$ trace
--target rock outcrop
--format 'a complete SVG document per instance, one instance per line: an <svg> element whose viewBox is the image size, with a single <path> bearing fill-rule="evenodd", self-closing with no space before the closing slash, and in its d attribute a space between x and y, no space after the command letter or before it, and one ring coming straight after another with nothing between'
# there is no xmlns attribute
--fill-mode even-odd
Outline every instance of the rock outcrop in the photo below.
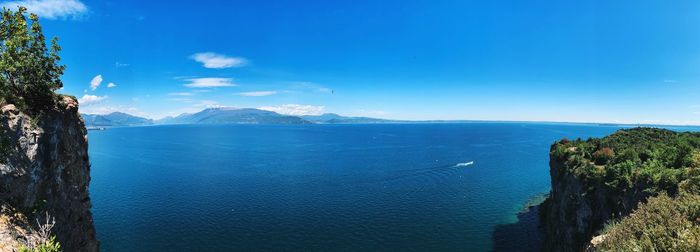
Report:
<svg viewBox="0 0 700 252"><path fill-rule="evenodd" d="M87 130L79 114L76 99L62 96L53 109L31 116L24 113L11 105L3 105L0 112L0 181L3 185L0 189L0 200L3 210L0 214L0 241L16 240L16 245L11 244L6 247L0 247L0 251L11 251L23 243L22 233L30 229L46 212L55 219L55 225L52 231L64 251L98 251L99 247L90 210L91 204L88 189L90 178L90 165L88 157Z"/></svg>

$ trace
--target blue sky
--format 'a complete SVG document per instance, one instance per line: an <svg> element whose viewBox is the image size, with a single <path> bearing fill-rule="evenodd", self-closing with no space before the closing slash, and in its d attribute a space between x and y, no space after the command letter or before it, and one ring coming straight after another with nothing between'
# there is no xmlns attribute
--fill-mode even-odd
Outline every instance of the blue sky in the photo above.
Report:
<svg viewBox="0 0 700 252"><path fill-rule="evenodd" d="M119 111L155 118L219 106L263 108L289 114L312 114L325 112L399 119L453 119L700 124L700 1L570 1L225 1L139 1L39 0L35 1L3 1L5 5L25 4L41 15L45 34L59 36L64 64L69 66L63 78L66 87L61 92L81 97L81 111L92 113Z"/></svg>

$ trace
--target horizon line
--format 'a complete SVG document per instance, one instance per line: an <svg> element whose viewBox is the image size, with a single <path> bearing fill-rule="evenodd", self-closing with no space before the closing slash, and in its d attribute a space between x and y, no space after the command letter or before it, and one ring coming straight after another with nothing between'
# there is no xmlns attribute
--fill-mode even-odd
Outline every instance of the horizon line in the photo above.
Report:
<svg viewBox="0 0 700 252"><path fill-rule="evenodd" d="M299 117L308 116L319 116L327 114L333 114L345 117L362 117L390 121L389 123L429 123L433 122L438 123L463 122L484 122L513 123L531 123L554 124L596 124L600 126L635 126L639 127L646 126L661 126L684 127L700 127L700 124L685 124L663 123L639 123L617 122L591 121L568 121L546 120L520 120L498 119L416 119L391 119L367 116L345 116L337 113L329 112L320 114L296 115L283 114L273 111L255 108L249 108L229 107L224 106L220 107L205 108L200 111L191 113L184 113L174 116L167 116L156 119L145 116L140 116L120 111L115 111L107 113L87 113L79 112L80 114L91 115L108 115L114 113L121 113L154 121L162 120L168 117L176 117L181 115L198 113L207 109L218 108L251 109L261 110L276 113L280 115Z"/></svg>

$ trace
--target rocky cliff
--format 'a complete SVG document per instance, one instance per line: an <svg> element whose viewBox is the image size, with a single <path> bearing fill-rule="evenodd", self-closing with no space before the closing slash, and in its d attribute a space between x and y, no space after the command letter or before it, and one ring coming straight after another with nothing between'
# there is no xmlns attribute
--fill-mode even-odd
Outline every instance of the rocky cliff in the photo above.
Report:
<svg viewBox="0 0 700 252"><path fill-rule="evenodd" d="M636 190L630 190L621 193L615 190L611 190L603 183L587 181L578 177L575 170L581 168L581 164L569 159L572 155L580 155L574 147L568 149L564 159L551 155L550 160L551 190L549 198L542 204L543 226L546 234L544 248L549 251L579 251L589 243L596 232L602 229L604 224L611 219L629 214L639 202L649 196L647 192ZM557 147L552 145L552 149Z"/></svg>
<svg viewBox="0 0 700 252"><path fill-rule="evenodd" d="M605 237L604 227L612 221L619 222L627 217L649 198L658 195L667 195L674 197L682 193L695 193L700 187L700 133L685 132L681 133L661 129L645 128L636 128L618 131L604 138L572 141L564 140L557 142L550 148L550 165L551 187L550 195L541 206L540 212L545 234L545 251L582 251L591 245L599 244ZM632 235L624 239L632 242L636 239L645 239Z"/></svg>
<svg viewBox="0 0 700 252"><path fill-rule="evenodd" d="M25 114L12 105L3 105L0 112L0 181L3 185L0 189L0 202L2 210L0 214L0 241L5 247L0 246L1 251L11 251L26 242L26 234L32 230L38 220L45 222L45 213L56 219L52 231L64 251L99 251L99 244L96 238L91 212L91 205L88 189L90 178L90 166L87 150L87 131L79 114L76 99L68 97L60 97L54 108L32 116Z"/></svg>

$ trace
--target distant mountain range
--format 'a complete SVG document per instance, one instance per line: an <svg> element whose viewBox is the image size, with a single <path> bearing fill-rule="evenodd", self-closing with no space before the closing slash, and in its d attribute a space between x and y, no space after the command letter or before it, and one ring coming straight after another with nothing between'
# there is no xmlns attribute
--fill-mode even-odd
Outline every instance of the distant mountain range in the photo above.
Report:
<svg viewBox="0 0 700 252"><path fill-rule="evenodd" d="M364 123L383 123L398 122L396 121L365 117L350 117L342 116L337 114L329 113L324 114L315 116L311 115L305 116L300 117L304 119L315 123L328 124L343 124Z"/></svg>
<svg viewBox="0 0 700 252"><path fill-rule="evenodd" d="M118 112L103 115L91 114L82 114L84 120L87 127L111 127L134 126L176 124L351 124L374 123L384 123L399 122L390 120L364 117L348 117L330 113L313 116L296 116L284 115L270 111L248 108L231 108L223 107L221 108L208 108L196 113L187 113L174 117L168 117L158 120L154 120Z"/></svg>
<svg viewBox="0 0 700 252"><path fill-rule="evenodd" d="M270 111L246 108L208 108L193 114L182 114L176 117L168 117L155 121L159 124L311 124L311 122L295 116L283 115Z"/></svg>
<svg viewBox="0 0 700 252"><path fill-rule="evenodd" d="M113 127L134 126L138 126L151 125L155 122L151 119L130 115L125 113L117 112L112 113L103 115L95 114L81 114L85 123L86 127Z"/></svg>

